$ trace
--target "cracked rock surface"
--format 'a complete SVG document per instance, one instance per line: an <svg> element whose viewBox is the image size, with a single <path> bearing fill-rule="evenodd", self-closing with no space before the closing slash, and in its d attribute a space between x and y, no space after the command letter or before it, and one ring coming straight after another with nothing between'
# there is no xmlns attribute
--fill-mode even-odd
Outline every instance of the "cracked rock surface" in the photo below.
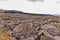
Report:
<svg viewBox="0 0 60 40"><path fill-rule="evenodd" d="M60 40L60 16L36 16L23 14L16 14L18 13L13 14L7 13L9 14L4 13L0 13L0 36L1 34L0 40ZM5 35L5 36L4 37L4 35Z"/></svg>

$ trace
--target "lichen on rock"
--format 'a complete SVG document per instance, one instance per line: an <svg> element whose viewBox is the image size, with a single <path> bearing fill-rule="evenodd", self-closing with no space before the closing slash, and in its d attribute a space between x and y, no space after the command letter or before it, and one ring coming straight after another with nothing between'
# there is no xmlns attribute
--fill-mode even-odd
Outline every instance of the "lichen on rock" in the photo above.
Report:
<svg viewBox="0 0 60 40"><path fill-rule="evenodd" d="M2 30L0 30L0 40L11 40L11 38L7 32Z"/></svg>

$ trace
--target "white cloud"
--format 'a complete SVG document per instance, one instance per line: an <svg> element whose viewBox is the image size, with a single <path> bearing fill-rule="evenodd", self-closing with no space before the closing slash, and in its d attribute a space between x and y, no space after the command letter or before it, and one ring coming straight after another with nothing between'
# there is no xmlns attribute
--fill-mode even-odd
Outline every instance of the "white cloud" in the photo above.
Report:
<svg viewBox="0 0 60 40"><path fill-rule="evenodd" d="M0 2L0 8L4 9L8 10L6 9L11 10L17 10L26 12L35 13L41 13L46 14L44 13L49 14L59 14L60 12L60 3L56 3L57 0L45 0L44 4L43 2L34 2L36 3L25 1L27 0L9 0L6 2Z"/></svg>

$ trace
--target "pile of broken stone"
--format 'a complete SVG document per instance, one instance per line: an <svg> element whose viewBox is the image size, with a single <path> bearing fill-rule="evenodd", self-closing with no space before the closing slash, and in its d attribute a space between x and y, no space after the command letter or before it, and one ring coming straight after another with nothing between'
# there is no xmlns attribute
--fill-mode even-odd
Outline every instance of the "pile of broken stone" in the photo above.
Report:
<svg viewBox="0 0 60 40"><path fill-rule="evenodd" d="M8 36L6 36L4 37L3 35L3 38L0 37L0 39L2 39L2 40L7 40L8 39L8 40L60 40L60 19L59 16L33 16L33 15L26 15L26 14L17 14L16 12L15 14L10 14L9 12L7 15L6 13L0 13L0 30L2 30L4 32L5 31L5 34L7 33ZM4 39L5 37L7 37L7 39ZM8 39L8 36L9 36L9 39ZM0 32L3 33L0 31ZM2 35L0 34L2 36ZM9 34L9 35L8 34Z"/></svg>

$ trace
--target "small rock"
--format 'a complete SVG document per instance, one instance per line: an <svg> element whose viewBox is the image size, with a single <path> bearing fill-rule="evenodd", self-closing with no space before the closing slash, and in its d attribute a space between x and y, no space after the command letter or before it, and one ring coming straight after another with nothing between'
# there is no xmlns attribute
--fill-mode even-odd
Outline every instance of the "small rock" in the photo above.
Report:
<svg viewBox="0 0 60 40"><path fill-rule="evenodd" d="M36 35L35 33L32 37L35 39L39 38L38 37L37 33Z"/></svg>
<svg viewBox="0 0 60 40"><path fill-rule="evenodd" d="M18 40L14 37L11 37L11 40Z"/></svg>
<svg viewBox="0 0 60 40"><path fill-rule="evenodd" d="M56 28L56 27L50 24L46 24L42 26L41 29L46 30L50 28Z"/></svg>
<svg viewBox="0 0 60 40"><path fill-rule="evenodd" d="M55 36L55 40L60 40L60 36Z"/></svg>
<svg viewBox="0 0 60 40"><path fill-rule="evenodd" d="M34 38L32 37L30 37L26 39L24 40L34 40Z"/></svg>
<svg viewBox="0 0 60 40"><path fill-rule="evenodd" d="M45 35L44 35L40 37L42 38L39 40L55 40Z"/></svg>
<svg viewBox="0 0 60 40"><path fill-rule="evenodd" d="M20 36L20 32L15 32L14 30L13 35L14 37L19 38Z"/></svg>

